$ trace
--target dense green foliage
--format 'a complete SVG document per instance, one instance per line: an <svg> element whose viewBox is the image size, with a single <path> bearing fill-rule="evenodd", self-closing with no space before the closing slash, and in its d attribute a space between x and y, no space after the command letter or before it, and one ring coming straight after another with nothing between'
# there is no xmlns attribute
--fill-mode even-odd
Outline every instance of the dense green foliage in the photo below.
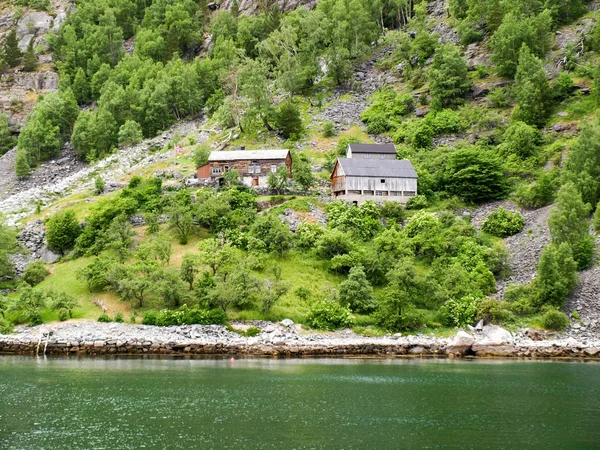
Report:
<svg viewBox="0 0 600 450"><path fill-rule="evenodd" d="M509 211L502 207L500 207L489 215L482 226L482 231L498 237L503 238L513 235L519 232L523 229L525 222L522 216L518 211L514 212Z"/></svg>

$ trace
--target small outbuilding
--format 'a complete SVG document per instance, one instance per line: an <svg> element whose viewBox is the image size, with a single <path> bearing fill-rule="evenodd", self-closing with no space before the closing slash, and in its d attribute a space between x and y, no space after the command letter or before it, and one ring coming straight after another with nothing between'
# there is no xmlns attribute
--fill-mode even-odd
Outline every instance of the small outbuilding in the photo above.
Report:
<svg viewBox="0 0 600 450"><path fill-rule="evenodd" d="M206 165L198 168L197 175L199 179L209 179L218 180L228 171L235 170L240 174L242 183L248 186L262 187L266 187L269 174L273 172L277 172L278 168L282 166L286 167L290 176L292 172L292 158L289 150L285 149L275 149L273 150L246 150L224 151L215 151L211 152Z"/></svg>
<svg viewBox="0 0 600 450"><path fill-rule="evenodd" d="M376 159L395 160L397 151L395 146L391 144L349 144L347 151L347 158L358 159Z"/></svg>
<svg viewBox="0 0 600 450"><path fill-rule="evenodd" d="M391 201L405 203L412 197L416 196L418 192L417 187L418 176L411 162L407 160L385 159L371 159L341 158L336 161L331 177L332 191L334 198L358 204L371 200L376 202Z"/></svg>

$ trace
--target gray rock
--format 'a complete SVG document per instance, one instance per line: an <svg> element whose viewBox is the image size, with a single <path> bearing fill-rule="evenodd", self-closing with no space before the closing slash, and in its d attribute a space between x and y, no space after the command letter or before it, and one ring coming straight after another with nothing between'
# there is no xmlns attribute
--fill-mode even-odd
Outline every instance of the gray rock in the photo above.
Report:
<svg viewBox="0 0 600 450"><path fill-rule="evenodd" d="M294 322L290 319L285 319L280 322L284 327L290 327L294 325Z"/></svg>
<svg viewBox="0 0 600 450"><path fill-rule="evenodd" d="M54 263L60 259L60 255L57 254L52 251L46 247L45 246L42 250L41 255L41 260L48 264L50 264Z"/></svg>

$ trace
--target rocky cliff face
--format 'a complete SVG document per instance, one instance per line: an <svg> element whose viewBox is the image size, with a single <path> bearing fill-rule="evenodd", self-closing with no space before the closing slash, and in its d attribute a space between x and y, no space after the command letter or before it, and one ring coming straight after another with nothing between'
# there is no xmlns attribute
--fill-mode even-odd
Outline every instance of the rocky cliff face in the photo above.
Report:
<svg viewBox="0 0 600 450"><path fill-rule="evenodd" d="M267 0L268 6L277 3L281 11L288 11L293 10L301 6L304 6L312 10L318 0ZM262 2L255 0L238 0L239 12L247 14L253 14L258 12ZM233 2L233 0L225 0L221 2L217 1L216 4L219 4L220 9L230 9Z"/></svg>
<svg viewBox="0 0 600 450"><path fill-rule="evenodd" d="M0 111L8 116L10 124L18 131L24 123L27 116L31 111L39 95L55 91L58 87L58 75L54 70L52 63L52 56L49 51L46 39L49 33L56 32L64 22L74 3L70 0L52 0L48 11L37 11L25 8L14 7L11 2L0 2L0 41L3 41L12 28L16 27L19 48L24 52L32 41L36 51L40 65L37 72L23 72L20 66L7 70L0 78Z"/></svg>

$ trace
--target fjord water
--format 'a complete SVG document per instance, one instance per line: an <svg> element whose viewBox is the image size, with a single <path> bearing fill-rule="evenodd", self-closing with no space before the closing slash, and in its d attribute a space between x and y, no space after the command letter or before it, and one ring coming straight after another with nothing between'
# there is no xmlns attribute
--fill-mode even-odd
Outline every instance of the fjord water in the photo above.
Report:
<svg viewBox="0 0 600 450"><path fill-rule="evenodd" d="M0 449L158 448L289 449L390 449L600 449L600 363L568 362L330 359L277 360L263 359L109 359L50 359L6 356L0 358Z"/></svg>

